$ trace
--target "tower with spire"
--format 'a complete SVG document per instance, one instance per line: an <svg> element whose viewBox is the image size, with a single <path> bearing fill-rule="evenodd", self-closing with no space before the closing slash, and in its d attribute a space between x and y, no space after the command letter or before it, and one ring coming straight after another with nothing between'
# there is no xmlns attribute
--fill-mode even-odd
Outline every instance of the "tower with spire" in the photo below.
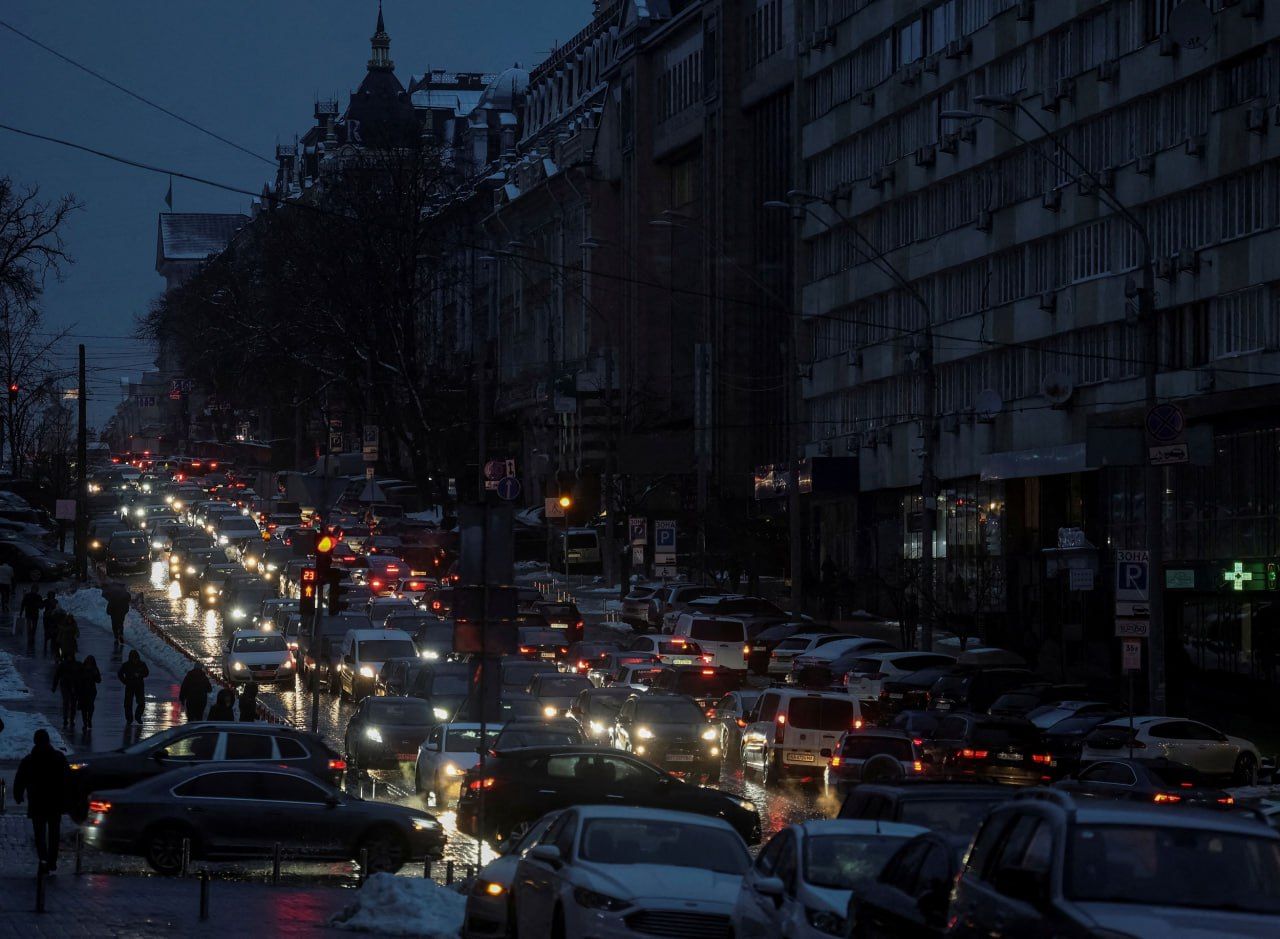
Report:
<svg viewBox="0 0 1280 939"><path fill-rule="evenodd" d="M385 28L381 1L379 3L375 33L371 38L372 56L368 63L368 70L389 71L394 71L394 65L389 56L390 38Z"/></svg>

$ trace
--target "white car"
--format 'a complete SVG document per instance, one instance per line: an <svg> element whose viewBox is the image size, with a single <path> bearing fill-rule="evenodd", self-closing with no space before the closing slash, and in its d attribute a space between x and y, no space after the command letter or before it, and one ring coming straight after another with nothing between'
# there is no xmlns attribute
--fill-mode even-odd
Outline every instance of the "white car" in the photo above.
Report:
<svg viewBox="0 0 1280 939"><path fill-rule="evenodd" d="M924 668L949 666L954 663L954 658L948 655L915 651L872 652L855 661L843 677L846 690L849 694L863 701L878 701L883 681L896 679Z"/></svg>
<svg viewBox="0 0 1280 939"><path fill-rule="evenodd" d="M567 809L547 830L540 841L519 860L512 884L516 936L607 937L622 939L626 937L729 935L731 916L750 857L739 834L724 820L686 813L615 806L583 806Z"/></svg>
<svg viewBox="0 0 1280 939"><path fill-rule="evenodd" d="M852 653L890 651L894 650L894 646L885 640L865 637L845 636L833 642L829 642L796 656L792 662L792 671L811 666L826 666L841 656Z"/></svg>
<svg viewBox="0 0 1280 939"><path fill-rule="evenodd" d="M732 918L734 939L826 939L847 934L845 920L851 894L876 879L887 860L910 839L929 830L915 825L873 820L814 820L785 827L764 846L750 870L744 875Z"/></svg>
<svg viewBox="0 0 1280 939"><path fill-rule="evenodd" d="M421 794L433 793L438 810L458 798L458 789L467 770L478 765L481 727L480 723L451 723L434 727L419 748L414 769L414 791ZM487 728L486 740L490 742L495 738L500 726L491 723Z"/></svg>
<svg viewBox="0 0 1280 939"><path fill-rule="evenodd" d="M662 663L668 665L693 665L710 664L714 657L709 654L704 654L696 642L681 637L664 635L645 635L637 637L628 643L627 650L649 653L655 656Z"/></svg>
<svg viewBox="0 0 1280 939"><path fill-rule="evenodd" d="M223 667L224 676L229 683L241 683L252 681L260 683L293 682L296 668L294 657L283 635L275 630L240 630L234 632L225 649Z"/></svg>
<svg viewBox="0 0 1280 939"><path fill-rule="evenodd" d="M560 816L561 811L552 811L542 817L518 839L500 842L496 848L500 855L480 869L472 886L467 895L464 918L466 936L482 936L505 937L511 935L510 894L519 860L540 841L547 828Z"/></svg>
<svg viewBox="0 0 1280 939"><path fill-rule="evenodd" d="M783 640L771 651L767 670L768 674L785 674L790 671L794 660L798 656L830 643L849 638L848 634L834 633L797 633Z"/></svg>
<svg viewBox="0 0 1280 939"><path fill-rule="evenodd" d="M1236 785L1253 785L1256 781L1260 757L1258 749L1248 740L1228 736L1205 724L1184 718L1163 716L1135 716L1132 720L1132 756L1136 759L1164 758L1187 765L1205 775L1230 777ZM1081 766L1099 760L1130 756L1130 719L1118 718L1098 726L1087 736L1080 757Z"/></svg>

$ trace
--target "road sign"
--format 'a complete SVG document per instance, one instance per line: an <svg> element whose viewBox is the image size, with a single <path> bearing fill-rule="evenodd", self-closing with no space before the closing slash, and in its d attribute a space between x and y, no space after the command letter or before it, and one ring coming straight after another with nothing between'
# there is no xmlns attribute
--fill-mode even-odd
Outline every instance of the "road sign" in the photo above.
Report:
<svg viewBox="0 0 1280 939"><path fill-rule="evenodd" d="M363 459L368 462L377 462L379 454L379 428L375 425L367 425L363 426L362 443Z"/></svg>
<svg viewBox="0 0 1280 939"><path fill-rule="evenodd" d="M544 518L561 518L565 517L565 510L559 505L558 498L554 497L549 497L544 499Z"/></svg>
<svg viewBox="0 0 1280 939"><path fill-rule="evenodd" d="M1116 550L1115 575L1115 599L1117 603L1126 601L1133 602L1146 602L1148 598L1149 572L1149 552L1142 550L1122 550Z"/></svg>
<svg viewBox="0 0 1280 939"><path fill-rule="evenodd" d="M1154 465L1168 465L1185 463L1189 462L1189 451L1185 442L1165 445L1148 447L1150 463Z"/></svg>
<svg viewBox="0 0 1280 939"><path fill-rule="evenodd" d="M503 460L491 459L486 462L484 466L484 476L486 480L495 482L509 475L507 471L507 463Z"/></svg>
<svg viewBox="0 0 1280 939"><path fill-rule="evenodd" d="M1142 642L1138 639L1123 639L1122 644L1122 667L1124 671L1137 671L1141 669L1141 658Z"/></svg>
<svg viewBox="0 0 1280 939"><path fill-rule="evenodd" d="M496 491L499 498L509 501L513 501L520 495L521 489L521 485L518 479L513 476L507 476L497 482L496 487Z"/></svg>
<svg viewBox="0 0 1280 939"><path fill-rule="evenodd" d="M72 499L58 499L55 503L55 520L75 521L76 516L76 500Z"/></svg>
<svg viewBox="0 0 1280 939"><path fill-rule="evenodd" d="M655 564L654 569L654 576L660 578L674 578L678 576L678 571L674 564L666 565L659 565Z"/></svg>
<svg viewBox="0 0 1280 939"><path fill-rule="evenodd" d="M1117 617L1115 624L1115 635L1124 638L1148 638L1150 633L1150 620L1143 618L1129 618Z"/></svg>
<svg viewBox="0 0 1280 939"><path fill-rule="evenodd" d="M1115 614L1117 617L1138 618L1147 618L1150 614L1150 608L1148 603L1144 602L1133 602L1124 601L1115 603Z"/></svg>
<svg viewBox="0 0 1280 939"><path fill-rule="evenodd" d="M629 517L628 522L629 532L630 536L629 540L632 545L647 545L648 541L648 522L647 518L641 517Z"/></svg>
<svg viewBox="0 0 1280 939"><path fill-rule="evenodd" d="M674 520L656 520L655 525L655 552L664 553L674 553L676 549L676 524Z"/></svg>
<svg viewBox="0 0 1280 939"><path fill-rule="evenodd" d="M332 453L342 453L345 445L344 436L341 431L336 431L331 429L329 435L329 451Z"/></svg>
<svg viewBox="0 0 1280 939"><path fill-rule="evenodd" d="M1175 404L1163 403L1155 406L1148 411L1145 422L1147 433L1152 440L1159 443L1172 443L1181 439L1185 431L1185 421L1182 411Z"/></svg>
<svg viewBox="0 0 1280 939"><path fill-rule="evenodd" d="M1090 591L1094 589L1094 571L1090 568L1070 568L1068 572L1069 578L1069 590L1074 591Z"/></svg>
<svg viewBox="0 0 1280 939"><path fill-rule="evenodd" d="M643 545L636 545L632 547L632 562L633 566L642 566L645 561L645 551Z"/></svg>

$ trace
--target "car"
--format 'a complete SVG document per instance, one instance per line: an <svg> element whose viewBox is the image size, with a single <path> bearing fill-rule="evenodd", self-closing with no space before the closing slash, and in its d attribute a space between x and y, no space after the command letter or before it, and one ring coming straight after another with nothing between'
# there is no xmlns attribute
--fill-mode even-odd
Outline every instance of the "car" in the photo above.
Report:
<svg viewBox="0 0 1280 939"><path fill-rule="evenodd" d="M284 632L290 616L299 614L299 605L298 600L276 597L267 598L261 601L255 615L250 616L257 628L273 630Z"/></svg>
<svg viewBox="0 0 1280 939"><path fill-rule="evenodd" d="M375 678L374 694L378 696L407 696L419 671L426 666L426 662L417 656L404 656L386 659Z"/></svg>
<svg viewBox="0 0 1280 939"><path fill-rule="evenodd" d="M360 771L377 768L396 768L417 758L420 746L435 722L429 705L420 699L411 697L368 696L360 701L348 722L344 736L346 759L351 770Z"/></svg>
<svg viewBox="0 0 1280 939"><path fill-rule="evenodd" d="M1182 807L1193 806L1214 809L1235 807L1235 798L1224 790L1212 787L1202 775L1186 765L1163 759L1113 759L1097 761L1070 777L1055 782L1054 788L1068 792L1077 797L1111 798Z"/></svg>
<svg viewBox="0 0 1280 939"><path fill-rule="evenodd" d="M149 736L121 749L73 755L70 764L70 787L75 819L83 819L88 794L91 790L124 788L174 769L200 764L238 763L244 761L270 761L307 772L316 778L336 785L340 783L346 770L346 762L319 735L281 724L209 722L194 722L179 725Z"/></svg>
<svg viewBox="0 0 1280 939"><path fill-rule="evenodd" d="M1164 758L1187 765L1210 777L1230 780L1237 785L1251 785L1256 782L1260 756L1257 747L1248 740L1229 736L1204 723L1179 717L1138 716L1131 718L1119 718L1100 725L1087 736L1079 758L1082 766L1095 761L1123 756L1138 759Z"/></svg>
<svg viewBox="0 0 1280 939"><path fill-rule="evenodd" d="M425 659L421 668L417 670L412 683L404 693L424 700L431 705L433 717L439 721L448 721L456 717L470 696L474 678L475 666L468 662L445 662Z"/></svg>
<svg viewBox="0 0 1280 939"><path fill-rule="evenodd" d="M522 692L527 688L535 675L543 673L558 674L559 670L553 662L525 659L518 656L503 656L500 666L500 680L503 693Z"/></svg>
<svg viewBox="0 0 1280 939"><path fill-rule="evenodd" d="M569 717L577 722L584 738L590 741L605 744L610 740L614 719L624 703L635 693L632 689L625 687L609 687L599 688L593 685L580 692L569 709Z"/></svg>
<svg viewBox="0 0 1280 939"><path fill-rule="evenodd" d="M356 701L373 692L377 675L384 661L390 658L413 656L417 651L409 634L398 630L376 629L351 629L344 635L341 648L341 656L338 666L339 696L348 696Z"/></svg>
<svg viewBox="0 0 1280 939"><path fill-rule="evenodd" d="M533 676L529 685L526 689L540 704L544 718L554 718L566 715L574 700L580 692L592 686L585 676L581 675L560 673L541 673Z"/></svg>
<svg viewBox="0 0 1280 939"><path fill-rule="evenodd" d="M846 633L813 630L804 632L796 632L776 644L770 652L766 674L784 676L790 672L795 659L801 655L812 651L826 644L852 638Z"/></svg>
<svg viewBox="0 0 1280 939"><path fill-rule="evenodd" d="M366 859L369 870L394 872L409 861L440 858L446 839L438 820L421 811L384 802L362 801L301 771L266 762L237 765L205 765L175 770L125 789L96 790L89 795L87 820L82 829L86 843L99 851L144 857L155 872L176 876L184 867L184 844L188 845L192 859L268 858L277 844L287 853L305 853L309 859Z"/></svg>
<svg viewBox="0 0 1280 939"><path fill-rule="evenodd" d="M300 673L308 686L318 688L322 682L329 693L336 693L338 689L337 667L341 657L342 644L348 630L368 628L368 620L363 615L349 612L331 616L320 616L316 618L314 628L300 628L297 636L299 645Z"/></svg>
<svg viewBox="0 0 1280 939"><path fill-rule="evenodd" d="M838 797L843 799L854 786L864 782L891 782L903 779L922 776L925 772L921 749L922 741L896 730L864 727L860 730L845 733L831 753L825 775L826 786L835 790Z"/></svg>
<svg viewBox="0 0 1280 939"><path fill-rule="evenodd" d="M679 614L687 611L689 604L695 600L706 597L723 595L723 591L713 586L686 584L670 584L660 589L656 605L656 617L663 633L671 633Z"/></svg>
<svg viewBox="0 0 1280 939"><path fill-rule="evenodd" d="M574 672L586 676L593 667L603 660L607 654L618 651L618 643L603 641L585 641L571 644L568 648L564 661L560 666L562 670Z"/></svg>
<svg viewBox="0 0 1280 939"><path fill-rule="evenodd" d="M252 625L265 602L278 597L275 586L264 580L254 577L232 580L224 592L223 600L224 610L224 619L235 624Z"/></svg>
<svg viewBox="0 0 1280 939"><path fill-rule="evenodd" d="M620 803L639 808L663 808L725 819L749 845L760 842L760 820L755 804L732 794L689 784L633 755L584 745L572 746L532 747L497 753L487 759L483 774L478 767L468 771L457 813L457 828L465 834L499 842L518 836L547 811L574 806ZM484 829L480 829L480 797L485 800Z"/></svg>
<svg viewBox="0 0 1280 939"><path fill-rule="evenodd" d="M1096 715L1118 716L1116 706L1106 702L1082 700L1057 700L1031 709L1024 716L1042 731L1069 718L1076 717L1088 717Z"/></svg>
<svg viewBox="0 0 1280 939"><path fill-rule="evenodd" d="M672 633L673 638L695 643L699 649L703 664L707 664L745 671L749 637L747 626L741 619L690 612L680 614L675 623ZM710 663L706 658L711 655Z"/></svg>
<svg viewBox="0 0 1280 939"><path fill-rule="evenodd" d="M388 616L396 613L413 615L418 613L417 606L410 600L392 596L375 596L368 601L366 607L366 613L375 627L383 627ZM405 630L412 635L413 630Z"/></svg>
<svg viewBox="0 0 1280 939"><path fill-rule="evenodd" d="M851 897L858 895L881 871L886 861L904 844L928 830L916 825L865 820L814 820L785 826L763 847L755 862L744 876L732 917L734 939L822 939L845 934L847 910Z"/></svg>
<svg viewBox="0 0 1280 939"><path fill-rule="evenodd" d="M958 665L935 682L929 693L929 709L942 711L965 710L981 713L986 711L997 698L1008 690L1025 685L1034 680L1034 675L1029 669L1014 667L979 667Z"/></svg>
<svg viewBox="0 0 1280 939"><path fill-rule="evenodd" d="M1054 684L1047 682L1038 682L1009 689L994 700L987 710L990 715L1025 718L1030 711L1038 709L1044 705L1080 697L1087 694L1087 689L1081 685Z"/></svg>
<svg viewBox="0 0 1280 939"><path fill-rule="evenodd" d="M719 778L722 755L720 748L720 728L710 723L700 705L687 695L655 691L631 697L623 704L614 720L611 742L612 746L621 750L643 756L652 763L678 775L713 781Z"/></svg>
<svg viewBox="0 0 1280 939"><path fill-rule="evenodd" d="M646 630L660 624L660 618L656 618L654 599L663 588L659 585L637 585L633 586L622 601L620 619L635 630Z"/></svg>
<svg viewBox="0 0 1280 939"><path fill-rule="evenodd" d="M1041 737L1045 750L1053 756L1060 774L1065 775L1076 771L1080 765L1080 758L1086 739L1099 726L1118 719L1120 715L1114 711L1092 714L1071 716L1057 722L1041 730Z"/></svg>
<svg viewBox="0 0 1280 939"><path fill-rule="evenodd" d="M108 576L145 573L150 570L150 544L146 533L130 531L113 533L108 540L104 556L105 567Z"/></svg>
<svg viewBox="0 0 1280 939"><path fill-rule="evenodd" d="M241 514L233 508L231 512L223 513L221 517L213 522L213 534L216 538L219 545L224 546L242 543L251 539L260 539L262 534L257 524L250 518Z"/></svg>
<svg viewBox="0 0 1280 939"><path fill-rule="evenodd" d="M748 669L752 674L767 675L771 652L782 642L799 633L820 632L837 632L826 626L807 621L780 623L768 626L755 633L748 645L747 659Z"/></svg>
<svg viewBox="0 0 1280 939"><path fill-rule="evenodd" d="M876 638L848 636L799 655L793 659L791 669L785 677L786 683L813 688L843 688L845 674L849 666L861 656L872 652L893 650L895 646L887 641Z"/></svg>
<svg viewBox="0 0 1280 939"><path fill-rule="evenodd" d="M762 691L754 689L739 689L729 693L717 701L713 709L712 720L721 725L720 744L721 751L725 761L736 764L740 757L741 734L747 723L747 715L754 709Z"/></svg>
<svg viewBox="0 0 1280 939"><path fill-rule="evenodd" d="M70 575L72 565L62 556L49 554L48 550L32 543L21 541L0 541L0 562L9 564L14 570L14 583L30 583L54 581Z"/></svg>
<svg viewBox="0 0 1280 939"><path fill-rule="evenodd" d="M504 723L490 745L493 750L509 750L533 746L578 745L586 742L579 726L575 721L564 719L544 719L516 716Z"/></svg>
<svg viewBox="0 0 1280 939"><path fill-rule="evenodd" d="M443 660L455 657L454 651L456 624L451 618L442 620L428 614L416 614L392 613L384 622L384 629L398 629L411 634L421 657L426 660Z"/></svg>
<svg viewBox="0 0 1280 939"><path fill-rule="evenodd" d="M664 665L710 665L715 657L708 653L703 653L696 643L679 636L645 635L636 637L627 644L627 651L643 652L650 653Z"/></svg>
<svg viewBox="0 0 1280 939"><path fill-rule="evenodd" d="M942 676L950 672L954 666L930 666L894 679L890 678L882 681L880 695L875 710L880 722L884 723L892 719L894 715L905 710L923 710L928 709L930 690Z"/></svg>
<svg viewBox="0 0 1280 939"><path fill-rule="evenodd" d="M553 811L546 814L530 827L520 839L501 843L497 849L497 856L478 871L467 893L462 932L463 937L503 937L512 935L514 921L511 894L518 863L541 838L551 824L561 815L562 811Z"/></svg>
<svg viewBox="0 0 1280 939"><path fill-rule="evenodd" d="M655 668L660 665L656 657L649 653L635 652L622 651L607 653L588 672L588 679L599 688L612 682L619 672L623 665L643 664Z"/></svg>
<svg viewBox="0 0 1280 939"><path fill-rule="evenodd" d="M584 618L574 603L548 600L538 600L532 604L531 611L542 615L550 628L560 634L560 644L567 645L582 641L584 637Z"/></svg>
<svg viewBox="0 0 1280 939"><path fill-rule="evenodd" d="M1161 806L1109 800L1077 800L1062 791L1036 789L991 810L978 832L951 893L949 936L959 939L991 935L1076 937L1121 936L1153 937L1275 935L1280 932L1280 834L1251 818L1200 809L1171 812Z"/></svg>
<svg viewBox="0 0 1280 939"><path fill-rule="evenodd" d="M482 725L475 722L452 722L431 726L417 750L414 769L414 791L425 798L430 793L437 809L444 809L458 798L461 784L467 770L478 764L482 747L492 747L499 730L493 723L484 728L485 736L481 737Z"/></svg>
<svg viewBox="0 0 1280 939"><path fill-rule="evenodd" d="M715 702L728 692L741 689L745 685L746 673L741 670L710 666L670 666L662 669L654 676L650 686L652 690L678 693L692 696L709 716L713 715Z"/></svg>
<svg viewBox="0 0 1280 939"><path fill-rule="evenodd" d="M277 683L293 685L296 673L296 668L293 654L288 647L285 636L275 630L237 630L232 635L225 648L223 660L223 674L226 681L235 684L252 681L260 684Z"/></svg>
<svg viewBox="0 0 1280 939"><path fill-rule="evenodd" d="M758 771L767 786L779 785L786 777L798 776L803 779L820 780L824 775L827 759L845 731L862 727L859 702L843 694L774 687L763 692L743 731L740 748L740 759L745 771Z"/></svg>
<svg viewBox="0 0 1280 939"><path fill-rule="evenodd" d="M239 565L220 560L205 565L198 578L197 591L202 605L209 607L220 606L224 592L235 577L244 575Z"/></svg>
<svg viewBox="0 0 1280 939"><path fill-rule="evenodd" d="M1031 786L1052 781L1056 774L1053 756L1045 751L1038 730L1027 720L966 713L948 713L929 738L923 742L923 759L929 775L947 779L971 779L1017 786Z"/></svg>
<svg viewBox="0 0 1280 939"><path fill-rule="evenodd" d="M640 663L621 666L609 677L608 685L627 687L635 691L647 691L657 676L662 673L662 668L655 664Z"/></svg>
<svg viewBox="0 0 1280 939"><path fill-rule="evenodd" d="M865 783L850 790L841 805L838 817L877 819L915 824L967 843L991 808L1008 800L1016 792L1008 787L978 783L940 782L926 779L908 780L892 784Z"/></svg>
<svg viewBox="0 0 1280 939"><path fill-rule="evenodd" d="M850 939L870 939L889 936L942 937L946 932L950 887L959 873L967 843L935 832L928 831L907 841L887 860L878 877L863 884L861 889L851 895L845 918Z"/></svg>
<svg viewBox="0 0 1280 939"><path fill-rule="evenodd" d="M732 908L750 859L739 833L723 821L685 812L620 806L585 805L566 809L547 829L540 841L519 859L511 886L517 936L611 937L684 936L729 936Z"/></svg>
<svg viewBox="0 0 1280 939"><path fill-rule="evenodd" d="M843 682L847 692L865 702L874 702L879 700L882 683L929 667L950 667L955 661L950 656L933 653L914 651L882 651L869 653L856 659L843 674Z"/></svg>

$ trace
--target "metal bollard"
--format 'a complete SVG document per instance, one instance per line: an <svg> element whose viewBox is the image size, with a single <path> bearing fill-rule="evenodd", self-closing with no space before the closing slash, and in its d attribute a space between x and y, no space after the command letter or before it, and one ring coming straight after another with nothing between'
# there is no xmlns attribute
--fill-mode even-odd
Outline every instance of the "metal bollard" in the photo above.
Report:
<svg viewBox="0 0 1280 939"><path fill-rule="evenodd" d="M431 879L431 872L432 862L430 858L429 858L424 861L423 876L424 879Z"/></svg>
<svg viewBox="0 0 1280 939"><path fill-rule="evenodd" d="M190 857L190 839L184 837L182 842L181 857L180 876L187 876L189 867Z"/></svg>
<svg viewBox="0 0 1280 939"><path fill-rule="evenodd" d="M200 874L199 915L199 921L207 921L209 917L209 874L207 869L201 869Z"/></svg>
<svg viewBox="0 0 1280 939"><path fill-rule="evenodd" d="M47 872L45 861L40 861L37 867L36 882L35 913L45 913L45 880Z"/></svg>
<svg viewBox="0 0 1280 939"><path fill-rule="evenodd" d="M368 875L368 848L361 848L359 856L359 884L363 885Z"/></svg>
<svg viewBox="0 0 1280 939"><path fill-rule="evenodd" d="M445 885L451 885L454 880L454 860L446 860Z"/></svg>
<svg viewBox="0 0 1280 939"><path fill-rule="evenodd" d="M281 866L281 842L275 842L274 846L272 880L272 885L278 885L280 880Z"/></svg>
<svg viewBox="0 0 1280 939"><path fill-rule="evenodd" d="M83 834L81 830L77 829L76 833L75 850L75 874L80 876L83 872Z"/></svg>

